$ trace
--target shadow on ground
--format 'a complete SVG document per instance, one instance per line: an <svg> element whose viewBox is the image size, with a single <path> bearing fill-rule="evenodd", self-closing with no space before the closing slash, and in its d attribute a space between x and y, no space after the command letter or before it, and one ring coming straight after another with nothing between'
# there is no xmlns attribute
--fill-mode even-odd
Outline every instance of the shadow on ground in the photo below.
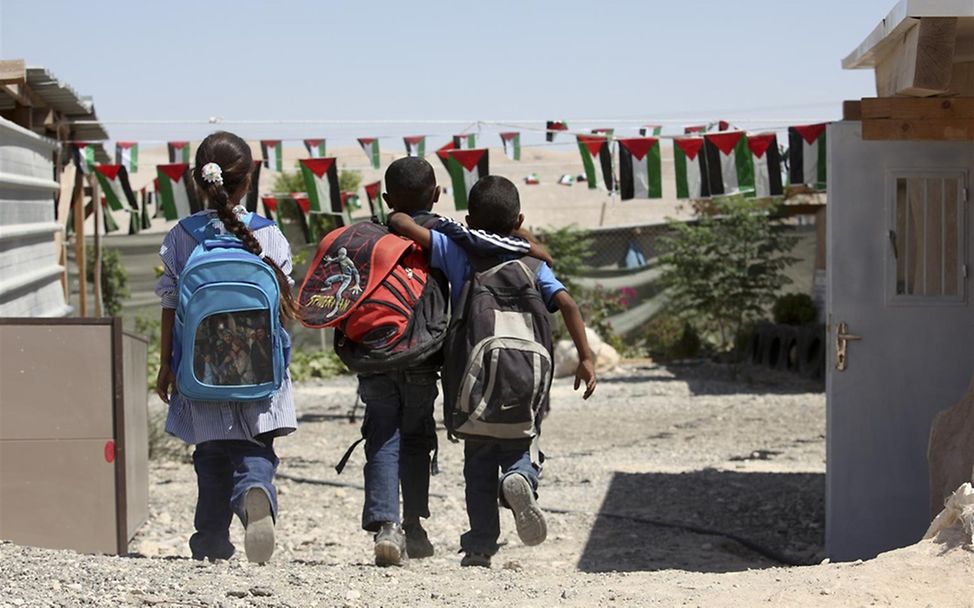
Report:
<svg viewBox="0 0 974 608"><path fill-rule="evenodd" d="M741 473L709 469L690 473L615 473L578 565L584 572L645 571L679 569L703 572L727 572L792 564L818 563L823 557L825 475L817 473ZM704 530L720 531L738 539L706 534Z"/></svg>
<svg viewBox="0 0 974 608"><path fill-rule="evenodd" d="M812 380L793 373L770 369L748 364L726 364L707 361L694 361L692 362L673 362L662 365L641 366L635 369L648 370L664 370L673 375L669 376L651 375L623 375L602 377L598 379L600 384L632 384L670 382L685 382L692 395L732 395L736 394L781 395L813 393L820 393L824 391L824 381Z"/></svg>

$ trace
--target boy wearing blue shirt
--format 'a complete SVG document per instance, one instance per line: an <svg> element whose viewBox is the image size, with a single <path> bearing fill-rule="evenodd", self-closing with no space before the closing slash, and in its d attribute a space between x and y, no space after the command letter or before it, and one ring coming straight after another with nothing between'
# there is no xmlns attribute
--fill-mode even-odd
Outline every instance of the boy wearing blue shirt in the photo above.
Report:
<svg viewBox="0 0 974 608"><path fill-rule="evenodd" d="M542 459L532 439L499 439L480 437L465 439L465 462L464 469L466 504L471 529L461 536L462 566L490 566L491 558L497 551L500 532L498 502L513 511L518 535L527 546L542 543L546 536L546 521L535 499ZM467 224L471 229L504 236L519 229L523 221L516 186L504 177L488 176L477 182L470 191ZM464 286L473 269L465 249L445 235L422 227L406 213L393 213L388 221L392 230L415 241L430 252L432 267L442 270L449 280L452 306L457 309ZM584 383L586 388L583 398L587 399L595 389L596 383L593 358L587 342L583 320L575 302L545 262L539 266L534 282L550 312L560 311L579 354L575 383L576 390ZM494 255L502 260L517 258L516 254ZM458 363L447 360L446 365Z"/></svg>
<svg viewBox="0 0 974 608"><path fill-rule="evenodd" d="M375 564L382 566L401 565L405 557L422 558L432 556L435 550L420 520L429 517L429 490L432 459L436 449L436 427L433 411L442 356L437 354L417 366L392 372L359 375L359 391L366 408L363 430L365 441L366 463L364 471L365 500L361 527L374 533ZM392 210L406 213L423 225L478 255L531 255L544 258L545 254L526 240L515 236L504 236L469 229L458 222L437 216L430 211L440 195L432 166L422 158L406 157L395 161L387 168L383 198ZM446 280L441 276L433 278L447 290ZM402 499L402 524L400 528L400 488Z"/></svg>

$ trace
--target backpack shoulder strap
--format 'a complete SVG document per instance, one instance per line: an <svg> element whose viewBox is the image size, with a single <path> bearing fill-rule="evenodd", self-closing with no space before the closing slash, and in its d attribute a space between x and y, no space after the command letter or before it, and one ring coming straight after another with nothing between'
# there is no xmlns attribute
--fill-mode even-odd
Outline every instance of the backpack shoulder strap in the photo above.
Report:
<svg viewBox="0 0 974 608"><path fill-rule="evenodd" d="M542 266L545 262L540 259L525 255L520 260L536 275Z"/></svg>
<svg viewBox="0 0 974 608"><path fill-rule="evenodd" d="M269 226L275 225L275 222L254 212L248 213L249 219L247 222L248 227L252 232Z"/></svg>
<svg viewBox="0 0 974 608"><path fill-rule="evenodd" d="M212 218L207 214L194 214L179 220L178 225L181 227L200 244L209 238L206 229Z"/></svg>

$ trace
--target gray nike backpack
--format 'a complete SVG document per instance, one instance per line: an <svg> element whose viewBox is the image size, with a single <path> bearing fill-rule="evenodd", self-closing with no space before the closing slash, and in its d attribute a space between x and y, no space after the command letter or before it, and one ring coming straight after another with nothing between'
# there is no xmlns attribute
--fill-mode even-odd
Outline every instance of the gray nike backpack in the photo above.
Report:
<svg viewBox="0 0 974 608"><path fill-rule="evenodd" d="M533 258L524 258L501 262L471 259L473 271L464 288L459 309L454 316L445 341L443 377L444 395L444 420L448 430L455 436L464 438L529 439L537 435L537 422L547 409L553 367L551 330L548 311L537 286L536 274L542 261Z"/></svg>

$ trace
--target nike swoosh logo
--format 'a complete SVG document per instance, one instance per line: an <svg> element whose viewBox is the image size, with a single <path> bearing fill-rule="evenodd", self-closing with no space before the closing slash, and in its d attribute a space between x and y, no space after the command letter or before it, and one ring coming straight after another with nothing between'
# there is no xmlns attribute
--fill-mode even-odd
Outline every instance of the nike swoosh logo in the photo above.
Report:
<svg viewBox="0 0 974 608"><path fill-rule="evenodd" d="M510 404L508 405L501 405L500 408L501 411L504 411L518 407L518 404Z"/></svg>

